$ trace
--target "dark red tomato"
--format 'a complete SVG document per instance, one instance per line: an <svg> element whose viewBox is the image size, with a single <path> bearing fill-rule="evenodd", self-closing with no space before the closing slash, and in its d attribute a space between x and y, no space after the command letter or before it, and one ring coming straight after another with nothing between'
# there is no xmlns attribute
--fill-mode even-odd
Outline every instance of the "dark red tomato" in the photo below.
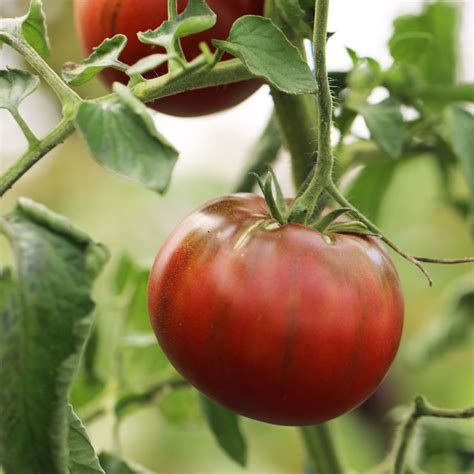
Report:
<svg viewBox="0 0 474 474"><path fill-rule="evenodd" d="M386 374L396 354L401 335L403 319L403 300L397 272L390 258L375 238L356 235L332 235L330 239L318 232L297 224L263 226L269 218L266 204L262 198L247 193L215 199L190 215L172 233L159 252L152 269L149 283L148 302L152 325L161 346L177 370L197 388L215 401L242 415L275 424L290 425L314 424L334 418L358 406L375 390Z"/></svg>
<svg viewBox="0 0 474 474"><path fill-rule="evenodd" d="M131 65L143 57L160 51L138 41L137 32L156 28L167 19L167 0L74 0L76 27L84 50L87 55L106 38L120 33L128 36L128 43L121 57L122 61ZM183 93L176 96L163 98L148 105L161 112L178 116L200 116L224 110L237 105L256 91L263 84L255 79L232 84ZM200 55L199 43L204 41L210 44L211 39L226 39L234 21L240 17L249 14L262 15L264 0L207 0L208 5L217 15L217 24L211 29L203 33L184 38L182 44L185 55L189 61ZM109 68L101 74L103 80L110 86L115 80L127 84L129 77L118 71ZM147 75L151 78L166 73L166 65ZM187 0L178 0L178 12L184 11ZM232 56L225 55L223 59L228 59Z"/></svg>

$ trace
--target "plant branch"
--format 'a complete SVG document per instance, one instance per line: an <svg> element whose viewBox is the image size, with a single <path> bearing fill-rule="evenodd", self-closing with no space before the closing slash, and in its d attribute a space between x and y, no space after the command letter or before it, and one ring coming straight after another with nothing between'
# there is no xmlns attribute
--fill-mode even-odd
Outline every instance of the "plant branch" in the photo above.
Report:
<svg viewBox="0 0 474 474"><path fill-rule="evenodd" d="M62 79L30 45L22 39L15 36L4 34L6 35L1 35L1 39L23 56L28 63L37 71L48 84L55 93L64 107L72 106L82 101L78 94L69 87Z"/></svg>
<svg viewBox="0 0 474 474"><path fill-rule="evenodd" d="M403 474L407 455L410 443L413 437L417 423L421 417L431 417L455 419L465 419L474 417L474 407L460 410L453 410L435 407L429 404L423 397L420 396L415 398L413 411L401 427L393 454L394 458L393 465L393 474Z"/></svg>
<svg viewBox="0 0 474 474"><path fill-rule="evenodd" d="M21 129L24 135L28 142L29 147L31 148L38 144L39 140L38 139L28 125L24 120L17 109L8 109L17 123Z"/></svg>
<svg viewBox="0 0 474 474"><path fill-rule="evenodd" d="M51 150L61 143L74 132L74 126L72 118L64 119L40 141L33 146L15 163L3 174L0 177L0 196L3 196L23 174L24 174L38 161Z"/></svg>
<svg viewBox="0 0 474 474"><path fill-rule="evenodd" d="M179 77L180 71L174 71L160 77L143 82L133 87L132 91L137 98L143 102L148 102L185 91L215 86L252 79L254 77L238 59L222 61L211 70L207 72L206 68L202 68L184 77Z"/></svg>
<svg viewBox="0 0 474 474"><path fill-rule="evenodd" d="M316 103L313 95L308 94L300 95L289 95L271 87L271 93L279 126L285 146L291 156L293 182L297 188L302 185L313 167L317 157L317 145L318 137L316 125L317 111ZM274 0L267 0L265 4L265 16L269 17L286 35L299 50L304 58L305 52L304 44L301 38L297 38L280 15Z"/></svg>
<svg viewBox="0 0 474 474"><path fill-rule="evenodd" d="M331 436L330 429L328 424L318 424L320 425L306 426L300 429L306 448L316 472L320 473L343 474L344 470L339 460L336 449Z"/></svg>
<svg viewBox="0 0 474 474"><path fill-rule="evenodd" d="M250 173L261 175L266 171L268 166L275 161L282 147L282 143L275 114L272 115L260 138L251 151L250 156L250 161L234 190L236 192L252 192L256 183L256 178Z"/></svg>
<svg viewBox="0 0 474 474"><path fill-rule="evenodd" d="M456 259L442 259L427 257L423 257L415 256L414 258L418 261L420 262L436 264L445 264L449 265L453 264L457 264L474 263L474 257L468 257Z"/></svg>
<svg viewBox="0 0 474 474"><path fill-rule="evenodd" d="M171 21L175 19L177 15L177 0L168 0L168 20Z"/></svg>
<svg viewBox="0 0 474 474"><path fill-rule="evenodd" d="M446 264L474 263L474 257L469 257L457 259L441 259L426 257L419 257L410 255L403 251L400 247L387 237L384 234L380 229L361 213L356 209L351 204L340 192L337 188L334 183L331 183L328 191L338 204L351 209L353 215L361 222L366 225L368 229L379 235L379 238L400 255L404 258L418 267L426 277L431 287L432 285L432 279L430 275L421 263Z"/></svg>
<svg viewBox="0 0 474 474"><path fill-rule="evenodd" d="M174 390L184 388L190 387L190 383L183 379L173 379L167 381L161 382L142 393L134 394L126 396L119 400L118 401L115 406L115 413L119 418L131 405L141 405L155 402L158 399L163 397L168 393Z"/></svg>
<svg viewBox="0 0 474 474"><path fill-rule="evenodd" d="M304 212L307 217L312 215L320 197L331 180L333 165L333 159L331 141L332 113L333 108L326 63L327 28L329 8L329 0L316 0L313 41L314 45L314 60L316 71L316 77L318 88L317 93L318 113L318 158L312 178L304 192L294 200L292 211Z"/></svg>
<svg viewBox="0 0 474 474"><path fill-rule="evenodd" d="M125 409L135 404L147 404L155 401L173 390L188 387L191 385L185 380L181 379L171 379L156 384L143 393L128 395L119 400L115 405L114 411L117 416L123 415ZM99 418L106 415L109 411L106 406L100 406L82 417L82 419L85 424L89 424Z"/></svg>

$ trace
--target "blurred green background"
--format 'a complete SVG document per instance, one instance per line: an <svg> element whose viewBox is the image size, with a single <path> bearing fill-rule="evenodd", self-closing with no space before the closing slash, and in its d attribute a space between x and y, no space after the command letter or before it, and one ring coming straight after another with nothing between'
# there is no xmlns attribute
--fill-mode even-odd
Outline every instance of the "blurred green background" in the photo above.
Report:
<svg viewBox="0 0 474 474"><path fill-rule="evenodd" d="M158 127L182 152L169 192L162 197L113 175L95 164L76 134L45 158L1 199L2 215L10 210L19 196L26 196L65 216L111 250L112 259L97 285L95 297L98 308L101 365L98 370L104 375L110 367L109 341L116 330L116 306L111 300L110 282L120 256L125 252L147 267L166 236L185 215L208 199L230 192L240 173L249 150L272 112L268 89L264 88L252 98L232 111L201 119L177 119L156 115ZM430 266L435 285L431 289L416 268L394 254L406 297L406 321L401 350L387 380L368 405L333 422L338 445L349 465L362 473L381 461L390 443L393 424L385 413L397 405L410 403L415 394L421 393L436 405L455 408L472 405L474 397L474 349L472 341L417 369L407 363L414 337L425 332L427 323L449 310L449 295L460 279L472 286L474 275L468 266ZM200 415L194 391L186 389L166 396L158 405L137 410L124 419L119 431L120 443L125 456L151 469L165 473L229 473L243 471L222 453ZM474 248L465 222L443 201L442 182L431 156L419 156L399 166L382 205L380 225L401 247L416 255L456 258L474 254ZM400 13L420 10L420 2L358 2L357 8L335 0L332 13L332 30L342 33L329 48L333 68L349 67L342 45L356 47L359 54L372 54L383 63L387 56L386 45L392 20ZM242 426L249 443L249 473L302 473L306 463L298 430L272 426L245 419ZM46 1L53 52L49 61L57 69L68 60L79 60L81 56L73 29L71 1ZM44 87L40 93L26 101L22 111L34 130L42 134L58 120L60 111L55 99ZM170 372L158 348L154 347L126 363L126 376L140 387L141 377L157 374L157 380ZM6 169L22 151L25 145L9 116L1 110L1 170ZM113 449L113 418L106 416L87 424L95 449ZM471 14L471 21L462 23L461 42L464 59L461 74L468 80L473 81L472 54L472 3L466 2L465 16ZM451 437L473 440L474 425L453 421L448 427L463 425ZM276 170L290 193L288 157L283 153ZM2 15L25 12L26 2L4 1ZM25 67L10 49L2 49L2 65ZM79 90L84 97L92 97L105 92L98 80ZM148 327L148 318L143 300L135 310L143 330ZM452 472L453 467L440 461L429 467L430 472ZM85 396L77 386L73 394L81 404ZM2 242L0 252L7 258L7 246ZM92 408L84 404L84 413ZM459 188L466 187L460 178ZM373 26L367 29L362 22Z"/></svg>

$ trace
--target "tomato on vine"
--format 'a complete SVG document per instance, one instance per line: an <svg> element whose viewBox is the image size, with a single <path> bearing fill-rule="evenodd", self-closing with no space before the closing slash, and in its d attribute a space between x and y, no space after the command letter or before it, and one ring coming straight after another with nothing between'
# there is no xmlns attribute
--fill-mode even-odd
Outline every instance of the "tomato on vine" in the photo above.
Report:
<svg viewBox="0 0 474 474"><path fill-rule="evenodd" d="M265 199L251 194L237 194L211 201L190 215L172 233L159 252L152 268L149 284L148 302L152 325L161 346L177 370L197 388L214 400L239 414L274 424L303 425L319 423L336 417L358 406L374 391L386 374L397 352L403 324L403 299L397 272L389 256L374 237L354 234L325 234L300 224L290 223L280 225L271 217Z"/></svg>
<svg viewBox="0 0 474 474"><path fill-rule="evenodd" d="M139 2L132 0L75 0L74 5L75 11L76 27L84 50L87 55L106 38L120 33L128 36L128 43L120 59L130 65L135 63L140 59L156 52L151 46L140 42L137 37L138 32L156 28L167 19L167 0L143 0ZM171 97L166 97L149 104L152 108L167 114L184 117L201 116L225 110L239 104L250 96L263 84L256 79L241 82L185 92ZM204 42L210 45L212 39L226 39L234 21L245 15L262 15L264 0L208 0L207 4L217 14L217 23L212 29L182 39L181 44L186 58L190 61L200 54L199 43ZM109 69L101 72L101 78L109 86L115 81L127 84L129 77L120 71ZM145 77L152 78L166 73L168 66L164 65L149 73ZM182 12L188 1L178 0L178 12ZM230 55L224 54L223 59L231 59Z"/></svg>

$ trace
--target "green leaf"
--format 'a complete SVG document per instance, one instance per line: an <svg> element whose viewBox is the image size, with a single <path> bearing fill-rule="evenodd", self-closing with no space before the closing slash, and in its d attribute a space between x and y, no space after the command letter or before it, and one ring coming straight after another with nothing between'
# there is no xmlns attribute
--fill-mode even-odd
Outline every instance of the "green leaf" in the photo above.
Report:
<svg viewBox="0 0 474 474"><path fill-rule="evenodd" d="M355 67L360 63L360 59L358 55L355 50L349 47L346 47L346 50L352 62L354 67Z"/></svg>
<svg viewBox="0 0 474 474"><path fill-rule="evenodd" d="M28 44L30 44L40 56L44 57L48 55L50 51L50 46L47 31L46 21L41 0L31 0L29 11L26 16L22 17L21 30L24 37Z"/></svg>
<svg viewBox="0 0 474 474"><path fill-rule="evenodd" d="M179 390L174 390L165 395L159 404L159 410L168 423L172 425L181 425L188 424L192 422L196 423L202 419L200 407L197 402L198 393L189 386L187 388L183 388Z"/></svg>
<svg viewBox="0 0 474 474"><path fill-rule="evenodd" d="M347 222L336 222L328 226L326 230L327 233L354 234L359 235L379 236L380 235L368 229L366 225L358 221L349 221Z"/></svg>
<svg viewBox="0 0 474 474"><path fill-rule="evenodd" d="M372 139L384 150L392 157L395 158L399 156L401 152L404 138L404 132L405 128L400 108L401 104L397 100L389 98L377 104L372 105L366 104L359 107L358 110L363 117L370 132Z"/></svg>
<svg viewBox="0 0 474 474"><path fill-rule="evenodd" d="M312 28L306 20L306 13L302 7L299 0L276 0L276 5L285 22L289 25L297 37L302 37L310 39L312 38Z"/></svg>
<svg viewBox="0 0 474 474"><path fill-rule="evenodd" d="M345 193L358 210L372 221L377 223L382 202L392 180L398 161L392 160L381 160L374 161L364 166L348 186L345 190Z"/></svg>
<svg viewBox="0 0 474 474"><path fill-rule="evenodd" d="M322 217L316 222L310 224L313 228L321 232L325 231L327 227L344 214L349 213L352 211L350 208L340 208L331 211Z"/></svg>
<svg viewBox="0 0 474 474"><path fill-rule="evenodd" d="M247 447L246 442L240 430L238 416L234 413L217 404L203 395L200 395L201 408L211 430L216 438L219 445L230 458L242 466L246 466L247 456Z"/></svg>
<svg viewBox="0 0 474 474"><path fill-rule="evenodd" d="M14 211L0 221L0 230L12 244L16 263L15 275L5 268L0 278L0 458L6 473L36 472L59 473L66 472L68 460L67 434L68 430L68 415L67 396L91 322L90 315L94 307L90 294L92 281L100 270L108 256L104 249L70 224L66 219L27 199L20 199Z"/></svg>
<svg viewBox="0 0 474 474"><path fill-rule="evenodd" d="M154 54L143 58L138 61L130 67L126 71L128 75L143 74L147 72L155 69L171 59L175 59L179 56L176 54Z"/></svg>
<svg viewBox="0 0 474 474"><path fill-rule="evenodd" d="M209 8L204 0L189 0L184 11L173 20L164 22L156 29L138 33L139 40L144 43L164 47L168 53L177 53L176 43L178 39L208 30L216 24L216 16L213 11Z"/></svg>
<svg viewBox="0 0 474 474"><path fill-rule="evenodd" d="M106 474L154 474L150 471L129 461L125 461L120 459L113 455L102 451L99 455L99 459L100 463Z"/></svg>
<svg viewBox="0 0 474 474"><path fill-rule="evenodd" d="M23 100L37 89L39 85L39 78L36 76L28 72L15 69L8 69L4 70L0 70L0 107L12 111L16 111Z"/></svg>
<svg viewBox="0 0 474 474"><path fill-rule="evenodd" d="M432 35L424 32L407 32L398 34L392 37L389 42L390 52L395 61L405 63L417 63L423 55L427 52L432 40Z"/></svg>
<svg viewBox="0 0 474 474"><path fill-rule="evenodd" d="M89 101L84 101L79 107L76 119L76 124L92 155L100 164L124 177L139 182L148 188L163 194L168 188L172 172L177 159L178 153L172 145L156 130L153 120L144 104L134 97L128 88L118 83L114 83L114 90L119 96L101 102Z"/></svg>
<svg viewBox="0 0 474 474"><path fill-rule="evenodd" d="M112 38L105 39L97 48L96 47L91 55L80 64L77 64L69 62L65 64L62 69L62 76L65 81L72 86L79 86L87 82L103 70L110 67L123 70L126 66L119 61L119 56L123 51L127 43L127 37L119 33Z"/></svg>
<svg viewBox="0 0 474 474"><path fill-rule="evenodd" d="M390 43L391 52L396 60L414 64L421 73L425 81L432 84L449 84L455 82L457 67L457 54L458 48L456 34L458 23L458 7L451 3L443 2L427 3L420 15L408 15L397 18L394 23L394 33Z"/></svg>
<svg viewBox="0 0 474 474"><path fill-rule="evenodd" d="M362 58L355 56L352 61L358 61L354 64L354 68L347 77L347 85L349 89L347 96L345 99L345 105L349 108L355 111L361 106L364 105L372 92L376 87L382 84L383 76L381 67L377 61L370 57Z"/></svg>
<svg viewBox="0 0 474 474"><path fill-rule="evenodd" d="M71 405L69 405L68 410L69 432L68 439L69 459L68 466L70 474L95 474L99 473L104 474L104 471L100 465L98 458L91 443L85 428L81 421L75 413Z"/></svg>
<svg viewBox="0 0 474 474"><path fill-rule="evenodd" d="M315 78L306 62L302 57L299 51L286 37L282 31L278 28L267 18L249 15L240 18L234 23L226 41L214 40L213 44L222 50L235 56L241 60L246 68L253 74L266 80L274 87L286 93L293 94L315 93L317 87Z"/></svg>
<svg viewBox="0 0 474 474"><path fill-rule="evenodd" d="M471 217L473 218L472 229L474 234L474 142L474 115L459 106L453 106L448 109L446 116L449 137L453 151L459 160L463 168L469 187L471 195Z"/></svg>

